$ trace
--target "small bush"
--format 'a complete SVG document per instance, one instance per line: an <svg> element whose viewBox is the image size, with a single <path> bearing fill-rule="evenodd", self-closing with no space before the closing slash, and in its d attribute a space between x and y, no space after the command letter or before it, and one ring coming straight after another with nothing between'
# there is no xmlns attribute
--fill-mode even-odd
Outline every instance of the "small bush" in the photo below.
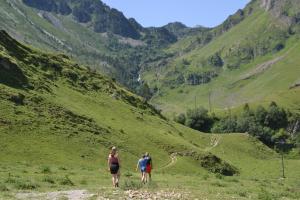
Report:
<svg viewBox="0 0 300 200"><path fill-rule="evenodd" d="M57 169L64 171L68 170L67 169L66 167L60 167Z"/></svg>
<svg viewBox="0 0 300 200"><path fill-rule="evenodd" d="M61 184L59 185L63 185L74 186L75 185L72 181L68 176L65 176L65 177L61 179L59 183Z"/></svg>
<svg viewBox="0 0 300 200"><path fill-rule="evenodd" d="M51 184L55 184L55 180L51 177L47 176L48 177L44 177L43 182L50 183Z"/></svg>
<svg viewBox="0 0 300 200"><path fill-rule="evenodd" d="M260 193L258 195L258 199L261 200L274 200L274 199L271 193L264 189L261 189Z"/></svg>
<svg viewBox="0 0 300 200"><path fill-rule="evenodd" d="M13 102L17 105L24 105L25 96L22 94L20 93L16 95L12 95L9 100Z"/></svg>
<svg viewBox="0 0 300 200"><path fill-rule="evenodd" d="M124 176L127 177L132 177L134 175L132 173L127 171L127 172L124 173Z"/></svg>
<svg viewBox="0 0 300 200"><path fill-rule="evenodd" d="M8 187L4 184L0 184L0 192L4 192L9 191Z"/></svg>
<svg viewBox="0 0 300 200"><path fill-rule="evenodd" d="M206 174L204 176L203 174L203 179L206 180L210 177L208 176L210 175Z"/></svg>
<svg viewBox="0 0 300 200"><path fill-rule="evenodd" d="M141 182L137 181L129 180L125 180L124 185L121 186L123 190L137 190L142 188L143 186Z"/></svg>
<svg viewBox="0 0 300 200"><path fill-rule="evenodd" d="M224 179L224 176L222 174L218 173L214 176L218 179Z"/></svg>
<svg viewBox="0 0 300 200"><path fill-rule="evenodd" d="M246 191L239 191L238 194L240 197L247 197L248 195Z"/></svg>
<svg viewBox="0 0 300 200"><path fill-rule="evenodd" d="M185 114L182 113L177 116L175 116L174 121L183 125L184 125L186 121L186 118Z"/></svg>
<svg viewBox="0 0 300 200"><path fill-rule="evenodd" d="M45 167L42 167L41 172L45 174L49 174L52 173L51 168L47 166L43 166Z"/></svg>
<svg viewBox="0 0 300 200"><path fill-rule="evenodd" d="M38 188L39 186L38 184L28 181L17 181L15 184L16 189L21 190L33 190Z"/></svg>
<svg viewBox="0 0 300 200"><path fill-rule="evenodd" d="M9 183L12 184L17 182L18 181L14 178L10 176L5 180L5 183Z"/></svg>
<svg viewBox="0 0 300 200"><path fill-rule="evenodd" d="M211 185L219 187L226 187L226 185L225 184L218 181L219 182L213 182Z"/></svg>
<svg viewBox="0 0 300 200"><path fill-rule="evenodd" d="M201 163L200 163L202 167L213 173L226 176L230 176L237 175L239 174L239 170L235 167L226 162L221 160L220 158L216 156L211 154L208 154L200 158Z"/></svg>

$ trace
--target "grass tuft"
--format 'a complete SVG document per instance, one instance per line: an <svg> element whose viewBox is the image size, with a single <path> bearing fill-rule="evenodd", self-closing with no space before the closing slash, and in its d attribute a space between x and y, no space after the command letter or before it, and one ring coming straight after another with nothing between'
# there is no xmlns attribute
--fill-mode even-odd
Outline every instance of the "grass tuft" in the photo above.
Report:
<svg viewBox="0 0 300 200"><path fill-rule="evenodd" d="M14 185L16 189L21 190L34 190L38 188L39 187L41 187L38 184L30 181L20 180L18 180Z"/></svg>
<svg viewBox="0 0 300 200"><path fill-rule="evenodd" d="M41 172L45 174L49 174L52 173L51 168L48 166L43 166L41 170Z"/></svg>
<svg viewBox="0 0 300 200"><path fill-rule="evenodd" d="M48 176L44 177L42 181L47 183L54 184L55 184L55 182L54 178L50 177L51 176Z"/></svg>
<svg viewBox="0 0 300 200"><path fill-rule="evenodd" d="M142 188L143 186L143 185L140 181L128 180L129 179L125 180L124 184L122 185L121 186L122 189L125 190L138 190Z"/></svg>
<svg viewBox="0 0 300 200"><path fill-rule="evenodd" d="M74 186L75 185L71 179L70 180L69 176L64 176L66 177L61 178L59 182L60 185Z"/></svg>
<svg viewBox="0 0 300 200"><path fill-rule="evenodd" d="M0 184L0 190L1 192L5 192L9 191L9 188L4 184Z"/></svg>

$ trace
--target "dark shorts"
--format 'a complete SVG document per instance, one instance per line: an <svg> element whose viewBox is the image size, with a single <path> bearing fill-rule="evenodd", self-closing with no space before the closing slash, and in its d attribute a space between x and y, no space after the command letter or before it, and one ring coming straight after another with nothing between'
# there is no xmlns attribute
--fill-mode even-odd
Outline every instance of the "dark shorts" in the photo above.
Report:
<svg viewBox="0 0 300 200"><path fill-rule="evenodd" d="M111 174L117 174L119 170L119 164L111 164L110 169Z"/></svg>

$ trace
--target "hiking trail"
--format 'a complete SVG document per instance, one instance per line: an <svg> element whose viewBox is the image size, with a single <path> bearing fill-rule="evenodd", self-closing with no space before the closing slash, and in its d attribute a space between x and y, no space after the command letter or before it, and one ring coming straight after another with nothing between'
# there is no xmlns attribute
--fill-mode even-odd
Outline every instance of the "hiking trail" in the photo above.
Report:
<svg viewBox="0 0 300 200"><path fill-rule="evenodd" d="M87 200L91 199L102 200L125 199L131 200L132 199L168 199L181 200L185 200L189 199L188 197L188 193L184 191L166 190L151 191L145 190L126 190L128 191L117 190L106 192L97 192L97 194L90 193L86 190L72 190L68 191L61 191L42 193L38 193L30 192L26 193L21 192L16 194L16 200L28 200L26 199L34 200L59 200L63 199L72 200ZM103 190L108 189L106 188L102 188Z"/></svg>
<svg viewBox="0 0 300 200"><path fill-rule="evenodd" d="M207 147L206 146L205 151L210 151L214 148L218 146L222 138L222 136L218 135L212 135L211 138L210 142L210 146Z"/></svg>
<svg viewBox="0 0 300 200"><path fill-rule="evenodd" d="M57 200L65 198L69 200L83 200L88 199L94 196L94 194L90 193L86 190L71 190L67 191L60 191L44 193L35 193L31 192L27 193L20 192L16 194L16 199L21 200L29 199L34 200L38 200L42 199L49 200Z"/></svg>
<svg viewBox="0 0 300 200"><path fill-rule="evenodd" d="M176 164L177 160L177 153L172 153L170 156L171 161L164 166L158 169L161 170L162 170L170 167Z"/></svg>

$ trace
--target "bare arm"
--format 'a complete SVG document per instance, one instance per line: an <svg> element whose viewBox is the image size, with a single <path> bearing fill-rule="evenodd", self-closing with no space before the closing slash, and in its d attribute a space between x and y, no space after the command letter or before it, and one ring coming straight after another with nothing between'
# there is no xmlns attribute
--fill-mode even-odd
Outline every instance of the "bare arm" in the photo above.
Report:
<svg viewBox="0 0 300 200"><path fill-rule="evenodd" d="M108 169L110 169L110 158L109 156L107 161Z"/></svg>
<svg viewBox="0 0 300 200"><path fill-rule="evenodd" d="M136 167L136 171L138 171L139 165L139 160Z"/></svg>

